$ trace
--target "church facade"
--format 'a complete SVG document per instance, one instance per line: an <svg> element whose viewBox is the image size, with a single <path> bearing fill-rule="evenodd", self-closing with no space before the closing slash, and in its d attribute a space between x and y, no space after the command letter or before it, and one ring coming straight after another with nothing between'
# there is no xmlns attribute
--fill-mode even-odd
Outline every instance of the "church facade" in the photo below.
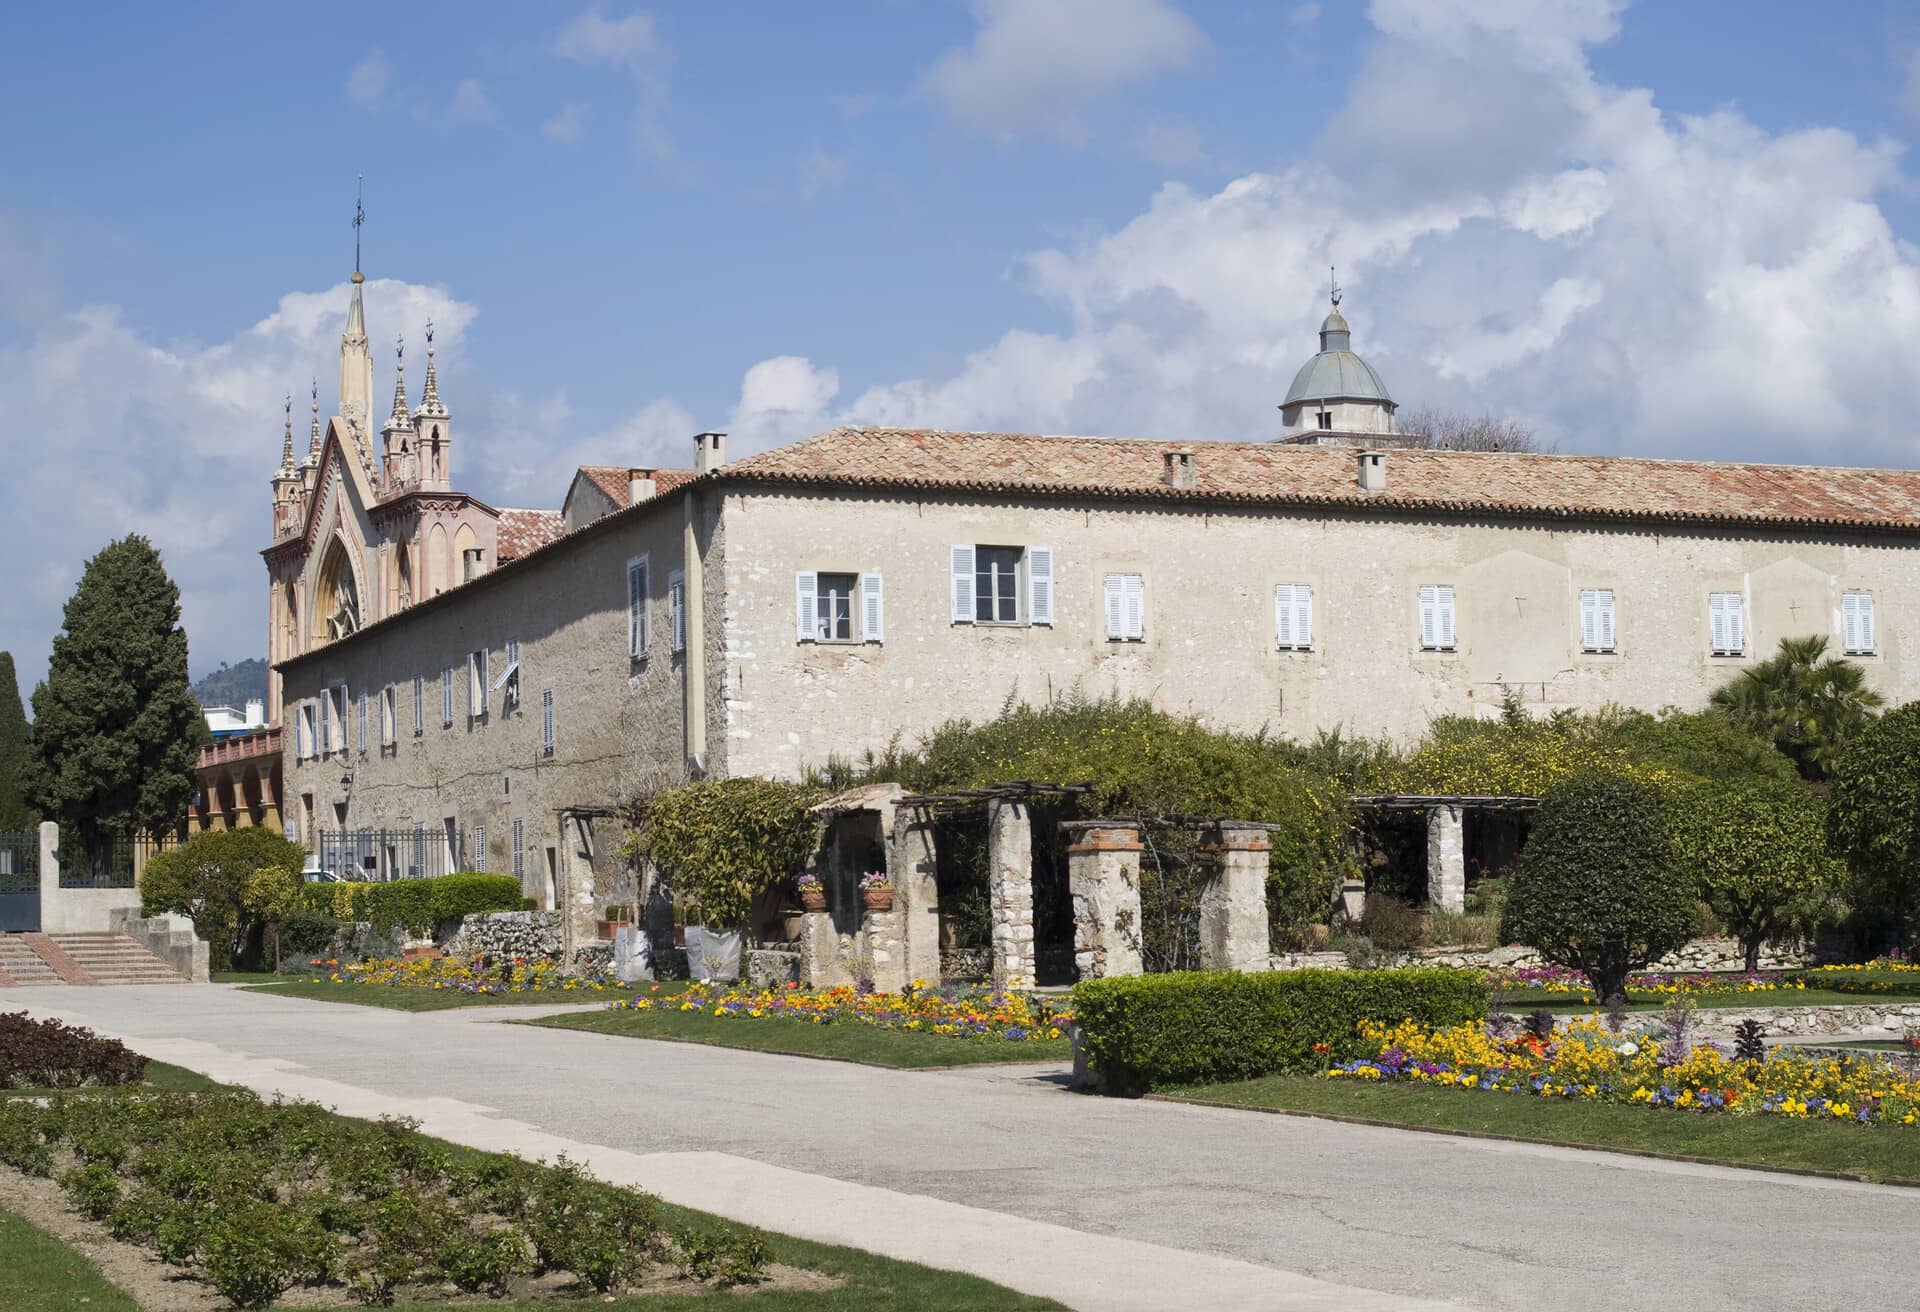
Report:
<svg viewBox="0 0 1920 1312"><path fill-rule="evenodd" d="M1793 635L1826 634L1892 703L1920 696L1920 625L1907 601L1920 585L1920 472L1401 449L1353 431L1371 422L1391 441L1391 405L1337 370L1314 370L1297 399L1310 441L1195 442L847 427L730 463L721 434L698 435L689 470L576 470L556 537L455 585L367 615L349 631L284 657L286 807L293 832L397 832L459 864L519 875L529 896L587 919L622 890L609 829L624 802L694 777L780 776L915 737L956 716L990 718L1007 700L1118 692L1234 728L1307 736L1324 727L1410 740L1438 713L1495 714L1508 694L1532 709L1702 706L1713 689ZM360 858L372 874L402 874L416 864L405 840Z"/></svg>

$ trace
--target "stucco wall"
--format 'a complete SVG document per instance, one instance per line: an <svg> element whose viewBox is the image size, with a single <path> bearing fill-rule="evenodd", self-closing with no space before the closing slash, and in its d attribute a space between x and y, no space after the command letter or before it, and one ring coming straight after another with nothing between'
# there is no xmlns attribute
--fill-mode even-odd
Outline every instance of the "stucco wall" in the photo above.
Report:
<svg viewBox="0 0 1920 1312"><path fill-rule="evenodd" d="M618 827L605 817L593 821L590 844L575 827L562 833L562 809L615 808L643 791L683 781L682 656L670 653L666 593L668 572L679 567L682 520L678 502L585 533L567 548L482 579L299 661L285 672L288 719L284 772L287 813L298 818L301 842L315 829L407 830L424 823L432 843L449 816L463 835L485 826L488 870L513 873L512 821L523 821L523 887L544 906L552 906L546 879L547 848L554 849L557 901L586 891L595 905L578 908L584 921L605 902L622 900L613 853ZM347 683L352 708L345 757L296 761L297 705L339 682ZM505 709L505 691L488 690L485 718L467 716L467 654L486 648L489 685L505 669L507 640L519 641L521 694L517 709ZM651 561L650 638L647 661L628 661L625 569L629 558L644 551ZM394 685L397 744L384 753L379 743L378 690ZM543 699L546 689L555 695L555 751L543 753ZM442 727L441 670L454 670L454 721ZM358 709L361 690L371 693L367 751L359 750ZM413 734L413 675L423 675L422 733Z"/></svg>
<svg viewBox="0 0 1920 1312"><path fill-rule="evenodd" d="M1799 632L1837 633L1841 591L1868 588L1877 596L1878 654L1861 658L1871 684L1894 702L1920 695L1908 653L1916 622L1900 603L1920 581L1920 549L1896 538L1841 540L1492 522L1444 524L1274 511L1136 509L1096 503L1019 506L1002 502L758 493L728 496L727 769L789 776L830 755L883 749L897 732L911 738L951 716L991 717L1011 692L1036 701L1079 686L1093 695L1115 690L1246 730L1266 725L1300 737L1333 725L1411 740L1436 713L1496 714L1505 683L1540 714L1558 707L1702 705L1713 688ZM949 621L947 554L951 543L1052 546L1057 617L1051 628L958 626ZM837 646L795 641L795 570L882 571L886 642ZM1109 643L1101 614L1105 573L1135 572L1145 576L1145 641ZM1282 581L1313 585L1314 650L1276 651L1272 591ZM1721 589L1748 597L1747 656L1721 659L1709 655L1707 595ZM1457 651L1420 651L1417 591L1422 584L1452 584L1457 601ZM1615 590L1616 653L1581 652L1577 593L1588 586Z"/></svg>

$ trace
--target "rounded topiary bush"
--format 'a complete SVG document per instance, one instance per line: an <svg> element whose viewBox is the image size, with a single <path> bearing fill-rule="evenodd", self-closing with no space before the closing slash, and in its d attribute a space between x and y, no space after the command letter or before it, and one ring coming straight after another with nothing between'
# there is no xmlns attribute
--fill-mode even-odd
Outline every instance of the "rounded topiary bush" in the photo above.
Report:
<svg viewBox="0 0 1920 1312"><path fill-rule="evenodd" d="M1542 798L1534 829L1512 873L1500 926L1501 941L1531 946L1550 962L1583 971L1602 1001L1624 996L1627 975L1685 944L1693 933L1696 901L1692 884L1677 875L1659 793L1648 784L1617 775L1577 775Z"/></svg>

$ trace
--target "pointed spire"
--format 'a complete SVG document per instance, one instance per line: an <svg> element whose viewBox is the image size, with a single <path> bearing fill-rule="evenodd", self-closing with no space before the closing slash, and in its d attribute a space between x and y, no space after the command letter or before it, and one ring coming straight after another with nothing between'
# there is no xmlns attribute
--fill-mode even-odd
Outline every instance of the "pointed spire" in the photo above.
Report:
<svg viewBox="0 0 1920 1312"><path fill-rule="evenodd" d="M416 417L447 418L448 412L438 393L433 324L429 318L426 327L427 352L428 360L421 403L416 413Z"/></svg>
<svg viewBox="0 0 1920 1312"><path fill-rule="evenodd" d="M305 463L309 465L318 465L321 443L321 429L317 396L317 378L311 381L311 402L312 416L310 434L310 444Z"/></svg>
<svg viewBox="0 0 1920 1312"><path fill-rule="evenodd" d="M396 376L394 397L392 410L384 431L392 431L413 428L408 409L404 380L404 338L396 339Z"/></svg>
<svg viewBox="0 0 1920 1312"><path fill-rule="evenodd" d="M279 470L283 476L291 476L295 467L293 437L291 426L291 396L289 392L285 399L285 408L282 463Z"/></svg>

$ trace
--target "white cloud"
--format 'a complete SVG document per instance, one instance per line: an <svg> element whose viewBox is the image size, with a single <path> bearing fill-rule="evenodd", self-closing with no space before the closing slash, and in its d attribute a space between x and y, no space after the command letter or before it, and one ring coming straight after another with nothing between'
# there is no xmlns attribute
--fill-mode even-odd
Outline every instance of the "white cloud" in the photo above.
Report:
<svg viewBox="0 0 1920 1312"><path fill-rule="evenodd" d="M739 398L729 421L730 458L761 451L817 432L828 425L827 409L839 389L838 373L830 368L816 368L803 357L784 356L764 360L750 367L743 376Z"/></svg>
<svg viewBox="0 0 1920 1312"><path fill-rule="evenodd" d="M1528 179L1513 189L1500 203L1500 216L1513 227L1544 239L1588 233L1610 205L1610 197L1606 175L1595 168L1568 170L1546 179Z"/></svg>
<svg viewBox="0 0 1920 1312"><path fill-rule="evenodd" d="M946 50L922 76L921 89L963 123L1004 140L1031 133L1079 143L1087 137L1085 115L1093 105L1127 85L1191 66L1207 47L1203 34L1187 16L1165 0L1057 0L1041 5L1018 0L975 0L973 7L979 28L970 47Z"/></svg>
<svg viewBox="0 0 1920 1312"><path fill-rule="evenodd" d="M802 202L811 203L824 195L836 193L845 185L851 169L851 155L831 152L816 144L800 156L795 165L795 190Z"/></svg>
<svg viewBox="0 0 1920 1312"><path fill-rule="evenodd" d="M390 82L391 70L382 52L376 49L364 56L349 72L345 85L345 94L348 102L358 108L369 111L380 107Z"/></svg>
<svg viewBox="0 0 1920 1312"><path fill-rule="evenodd" d="M655 164L671 162L676 153L665 123L668 95L667 73L672 53L650 12L636 11L620 18L609 18L603 5L596 3L562 27L552 45L555 55L579 64L610 66L624 72L632 84L635 100L632 122L632 141L637 156Z"/></svg>
<svg viewBox="0 0 1920 1312"><path fill-rule="evenodd" d="M548 139L562 143L578 142L584 133L589 111L587 106L579 102L568 102L557 112L542 123L541 131Z"/></svg>
<svg viewBox="0 0 1920 1312"><path fill-rule="evenodd" d="M447 106L446 116L449 121L456 123L490 123L496 120L497 112L481 83L474 79L464 79L457 84Z"/></svg>

